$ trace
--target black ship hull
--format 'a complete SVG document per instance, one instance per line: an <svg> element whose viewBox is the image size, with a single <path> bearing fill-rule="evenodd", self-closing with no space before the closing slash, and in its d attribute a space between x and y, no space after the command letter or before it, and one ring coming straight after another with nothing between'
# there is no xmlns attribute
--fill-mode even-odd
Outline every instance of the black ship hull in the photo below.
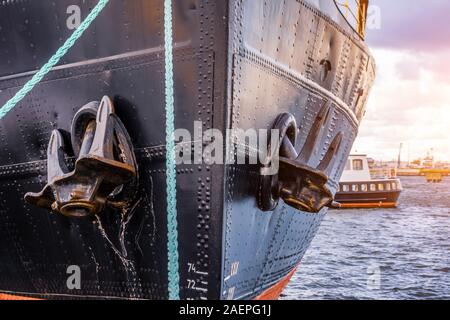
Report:
<svg viewBox="0 0 450 320"><path fill-rule="evenodd" d="M0 293L47 299L168 299L167 265L167 234L165 154L164 39L163 2L155 0L113 0L80 40L39 85L0 122ZM295 146L297 150L310 149L306 165L316 168L323 162L326 152L338 135L341 141L327 170L327 186L334 194L357 132L374 75L373 61L363 42L353 30L332 20L328 15L339 15L334 3L323 10L303 1L270 2L253 0L207 1L174 1L174 42L175 127L194 132L194 122L199 121L203 129L269 129L280 113L291 112L299 125L299 135ZM313 213L296 210L281 201L275 209L265 212L259 207L260 171L256 165L219 164L183 164L177 166L177 189L180 290L180 299L239 299L274 298L303 257L328 209ZM73 118L80 107L105 95L112 98L118 115L127 129L133 143L139 170L138 194L130 211L124 214L113 208L103 209L98 218L72 219L26 203L23 197L28 192L41 190L47 182L47 149L52 129L68 132ZM4 104L46 61L72 32L68 27L68 8L73 1L16 1L0 4L0 103ZM82 277L81 288L68 288L68 266L79 266ZM331 106L319 129L314 127L325 102ZM79 2L82 16L86 16L96 1ZM310 135L315 136L314 146L306 146Z"/></svg>

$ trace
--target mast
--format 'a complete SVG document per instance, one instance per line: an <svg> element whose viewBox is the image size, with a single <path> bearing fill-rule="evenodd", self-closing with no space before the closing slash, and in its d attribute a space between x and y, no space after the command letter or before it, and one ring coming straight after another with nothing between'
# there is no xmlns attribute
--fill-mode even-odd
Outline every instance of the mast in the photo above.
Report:
<svg viewBox="0 0 450 320"><path fill-rule="evenodd" d="M397 168L400 168L401 166L401 154L403 146L403 143L400 143L399 152L398 157Z"/></svg>
<svg viewBox="0 0 450 320"><path fill-rule="evenodd" d="M370 0L361 0L359 1L358 12L358 21L357 30L360 35L364 38L365 36L365 32L367 13L369 1Z"/></svg>

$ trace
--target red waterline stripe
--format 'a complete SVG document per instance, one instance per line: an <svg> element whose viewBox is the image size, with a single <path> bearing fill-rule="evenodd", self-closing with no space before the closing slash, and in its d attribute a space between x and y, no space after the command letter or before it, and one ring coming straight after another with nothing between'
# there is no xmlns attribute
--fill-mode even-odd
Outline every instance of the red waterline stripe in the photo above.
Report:
<svg viewBox="0 0 450 320"><path fill-rule="evenodd" d="M296 267L285 277L276 284L270 288L265 291L254 299L257 300L275 300L279 299L280 296L284 289L288 284L292 277L295 273L297 269L297 267Z"/></svg>
<svg viewBox="0 0 450 320"><path fill-rule="evenodd" d="M11 300L15 301L24 300L38 300L40 299L30 298L31 297L18 296L6 294L1 294L0 292L0 300Z"/></svg>

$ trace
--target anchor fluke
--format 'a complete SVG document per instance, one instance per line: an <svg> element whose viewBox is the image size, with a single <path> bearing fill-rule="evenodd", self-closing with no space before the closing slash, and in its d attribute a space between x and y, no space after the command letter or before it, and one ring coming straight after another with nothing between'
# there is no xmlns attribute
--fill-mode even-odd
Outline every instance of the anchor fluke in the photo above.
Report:
<svg viewBox="0 0 450 320"><path fill-rule="evenodd" d="M340 148L343 137L341 131L335 136L323 158L317 167L312 167L309 163L315 150L315 146L320 136L324 126L331 112L331 104L326 102L319 112L303 147L300 153L296 151L295 146L298 130L294 116L288 113L279 114L272 128L278 130L280 144L278 149L271 149L269 144L269 149L279 153L270 155L269 160L279 160L279 169L277 173L272 175L261 174L258 196L258 205L262 211L271 211L275 209L281 199L288 205L303 212L318 213L325 207L335 208L341 206L334 199L334 195L328 186L330 172L333 166L336 155ZM266 167L272 164L267 160L262 166L261 173L266 172Z"/></svg>
<svg viewBox="0 0 450 320"><path fill-rule="evenodd" d="M108 97L104 97L100 103L90 103L79 110L72 123L72 142L74 153L78 157L75 162L74 170L70 173L66 166L63 135L57 130L52 132L48 149L47 167L48 173L48 183L40 193L27 193L24 198L28 203L51 210L69 217L84 217L97 214L109 205L116 207L126 207L131 199L123 191L125 185L132 186L137 178L137 165L130 137L123 124L115 113L113 103Z"/></svg>

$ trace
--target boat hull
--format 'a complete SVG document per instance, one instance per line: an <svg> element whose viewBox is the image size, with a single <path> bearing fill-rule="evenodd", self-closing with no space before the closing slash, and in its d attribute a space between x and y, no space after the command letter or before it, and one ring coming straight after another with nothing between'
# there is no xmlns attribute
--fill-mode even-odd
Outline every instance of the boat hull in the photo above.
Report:
<svg viewBox="0 0 450 320"><path fill-rule="evenodd" d="M402 191L401 181L398 179L390 179L386 180L380 180L345 182L341 182L339 190L336 195L336 201L340 203L341 208L348 208L352 209L365 208L396 208L398 205L398 201Z"/></svg>
<svg viewBox="0 0 450 320"><path fill-rule="evenodd" d="M396 208L398 205L398 200L402 191L387 191L385 192L370 192L362 194L346 193L338 193L336 197L336 201L340 203L342 208L355 208L353 209L362 208Z"/></svg>
<svg viewBox="0 0 450 320"><path fill-rule="evenodd" d="M168 299L167 262L167 232L165 154L164 38L163 0L121 0L112 1L87 32L53 71L13 110L0 123L0 292L47 299ZM324 11L304 1L266 2L255 0L232 0L228 1L176 1L174 5L174 56L175 126L193 132L197 120L203 129L269 129L279 114L290 111L300 125L296 148L301 149L325 101L331 102L332 110L308 162L310 166L317 166L334 137L342 133L343 140L330 172L328 186L334 193L356 134L374 76L373 60L361 39L347 27L334 22ZM180 291L180 299L254 299L260 296L274 298L279 294L280 280L284 285L308 248L326 212L310 213L296 210L280 202L274 211L264 212L259 209L257 200L260 177L259 166L250 165L200 163L177 165L177 190ZM47 167L46 152L51 132L55 127L69 133L72 119L79 108L91 101L99 100L104 94L113 98L116 112L131 135L139 168L139 191L131 212L124 215L115 208L104 209L97 219L74 220L25 203L23 197L26 192L41 190L46 183ZM0 50L0 106L4 103L23 85L70 34L71 0L13 2L0 5L0 38L4 37L8 45ZM72 289L67 284L69 266L79 266L81 273L81 287ZM80 7L84 17L97 1L87 0ZM10 25L3 21L26 21L23 11L29 15L29 24ZM329 6L330 14L338 14L336 8ZM275 293L264 294L275 285ZM323 70L330 63L331 70Z"/></svg>

